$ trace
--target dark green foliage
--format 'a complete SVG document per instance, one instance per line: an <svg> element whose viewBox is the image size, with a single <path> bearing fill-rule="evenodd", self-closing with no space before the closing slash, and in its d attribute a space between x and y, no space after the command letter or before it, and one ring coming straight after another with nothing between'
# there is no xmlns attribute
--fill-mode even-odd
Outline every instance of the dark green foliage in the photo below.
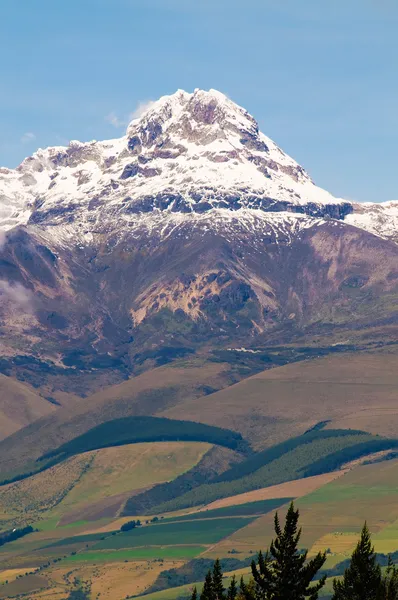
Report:
<svg viewBox="0 0 398 600"><path fill-rule="evenodd" d="M214 482L232 481L252 473L298 447L305 444L309 444L316 440L351 436L356 435L360 436L369 434L359 430L332 430L314 429L298 437L292 438L247 458L245 461L233 467L218 477Z"/></svg>
<svg viewBox="0 0 398 600"><path fill-rule="evenodd" d="M381 592L380 597L384 600L398 600L398 569L393 563L391 557L389 558L387 569L385 575L382 579L381 584Z"/></svg>
<svg viewBox="0 0 398 600"><path fill-rule="evenodd" d="M27 527L16 529L15 530L2 533L0 533L0 547L7 543L14 541L27 535L35 531L32 526L27 526Z"/></svg>
<svg viewBox="0 0 398 600"><path fill-rule="evenodd" d="M202 592L200 598L200 600L216 600L216 597L214 591L212 574L210 570L209 570L206 576Z"/></svg>
<svg viewBox="0 0 398 600"><path fill-rule="evenodd" d="M346 569L342 581L336 580L332 583L334 591L333 600L375 600L382 599L381 592L382 579L380 566L377 562L377 558L371 543L370 533L365 522L360 539L352 555L350 566Z"/></svg>
<svg viewBox="0 0 398 600"><path fill-rule="evenodd" d="M89 592L81 588L71 591L67 598L67 600L88 600L90 599Z"/></svg>
<svg viewBox="0 0 398 600"><path fill-rule="evenodd" d="M229 587L228 591L224 588L223 581L223 573L219 559L214 562L213 569L207 572L202 592L200 596L200 600L236 600L238 591L235 578L234 576ZM193 599L195 591L195 589L192 596Z"/></svg>
<svg viewBox="0 0 398 600"><path fill-rule="evenodd" d="M225 589L223 583L223 574L220 562L218 558L214 564L212 576L213 586L213 592L215 600L224 600L224 595Z"/></svg>
<svg viewBox="0 0 398 600"><path fill-rule="evenodd" d="M398 439L375 438L370 440L359 443L339 450L334 453L319 459L303 471L303 477L309 477L336 470L342 466L343 464L370 454L398 447Z"/></svg>
<svg viewBox="0 0 398 600"><path fill-rule="evenodd" d="M301 436L299 444L299 438L295 438L294 447L285 452L280 457L281 445L278 445L278 457L267 462L277 454L268 455L264 459L264 453L260 453L266 463L256 470L239 478L223 481L219 481L215 478L180 494L175 494L173 498L154 506L153 512L167 512L209 503L218 499L234 495L304 477L313 464L318 462L320 457L335 455L336 451L343 450L339 455L340 465L347 462L347 456L344 452L345 448L358 445L359 440L366 443L376 440L378 444L381 438L376 438L366 433L346 431L341 436L339 432L332 436L321 430L309 434L311 441L302 442L302 437L307 440L307 436ZM240 467L245 472L245 464L250 463L250 470L252 466L252 459L256 460L257 455L238 465L234 471L238 474ZM146 494L159 497L157 493L159 488L155 487ZM325 464L321 472L327 472L331 470L330 465ZM373 451L373 446L369 444L369 453ZM392 440L391 445L397 444L398 440ZM282 448L286 450L287 446L283 443ZM335 468L334 462L331 467ZM137 502L137 497L133 501Z"/></svg>
<svg viewBox="0 0 398 600"><path fill-rule="evenodd" d="M218 476L211 478L207 472L203 472L198 465L172 482L161 484L128 500L123 514L135 514L165 512L209 503L215 500L291 480L336 470L346 462L381 449L397 447L398 441L375 437L359 430L334 430L314 429L303 435L289 440L256 454L251 455L247 459Z"/></svg>
<svg viewBox="0 0 398 600"><path fill-rule="evenodd" d="M70 592L67 598L67 600L90 600L90 585L86 583L84 584L78 584L78 587Z"/></svg>
<svg viewBox="0 0 398 600"><path fill-rule="evenodd" d="M105 422L93 428L56 449L45 454L38 460L42 461L56 457L57 461L60 462L74 455L97 449L135 443L163 441L190 441L205 442L226 447L238 451L248 451L249 447L240 434L229 430L190 421L182 421L153 417L126 417Z"/></svg>
<svg viewBox="0 0 398 600"><path fill-rule="evenodd" d="M229 587L227 593L226 599L229 600L236 600L238 596L238 587L236 581L236 576L234 575L232 579Z"/></svg>
<svg viewBox="0 0 398 600"><path fill-rule="evenodd" d="M391 556L377 555L372 546L370 533L365 522L360 539L354 551L341 581L335 579L333 583L334 594L332 600L398 600L398 568L393 564L393 560ZM381 565L387 565L386 573L382 576ZM345 561L335 567L338 572L342 565L348 561ZM398 551L392 556L397 557Z"/></svg>
<svg viewBox="0 0 398 600"><path fill-rule="evenodd" d="M178 587L199 581L203 581L209 569L213 568L213 561L210 559L201 558L194 559L179 567L162 571L154 584L145 591L145 594L148 594L171 588ZM243 560L239 560L235 558L221 559L221 567L224 572L236 570L250 566L251 562L251 558L247 558Z"/></svg>
<svg viewBox="0 0 398 600"><path fill-rule="evenodd" d="M197 588L195 586L192 591L191 600L198 600Z"/></svg>
<svg viewBox="0 0 398 600"><path fill-rule="evenodd" d="M126 532L136 528L137 527L141 526L141 522L140 520L134 521L136 520L131 520L133 521L129 521L123 524L120 529L121 532Z"/></svg>
<svg viewBox="0 0 398 600"><path fill-rule="evenodd" d="M298 528L299 511L295 509L292 502L287 513L284 528L281 527L278 514L275 515L275 528L276 538L271 543L269 551L264 556L260 551L257 562L252 560L252 574L253 578L247 585L241 578L240 593L238 591L235 576L232 580L228 590L223 587L222 581L223 575L219 559L214 563L213 570L207 572L202 594L200 600L236 600L238 596L244 600L306 600L318 600L319 592L324 586L327 576L323 576L317 581L313 582L326 560L326 553L318 553L312 560L307 560L307 551L299 551L299 544L302 530Z"/></svg>
<svg viewBox="0 0 398 600"><path fill-rule="evenodd" d="M335 577L343 575L345 571L350 565L352 559L345 559L343 562L337 563L334 567L326 569L322 569L318 575L327 575L327 577ZM386 555L381 553L376 553L377 563L382 567L386 567L390 564L394 564L394 561L398 561L398 550L390 555Z"/></svg>
<svg viewBox="0 0 398 600"><path fill-rule="evenodd" d="M318 582L311 583L323 565L326 559L326 555L321 553L307 562L307 551L299 552L298 547L302 529L298 529L299 511L295 510L292 502L287 513L284 527L282 530L277 513L275 517L275 527L276 539L271 542L270 550L264 556L260 551L257 563L253 560L252 567L252 573L254 581L254 592L243 584L242 591L245 600L303 600L307 598L314 600L318 598L319 592L325 584L326 577L322 577Z"/></svg>

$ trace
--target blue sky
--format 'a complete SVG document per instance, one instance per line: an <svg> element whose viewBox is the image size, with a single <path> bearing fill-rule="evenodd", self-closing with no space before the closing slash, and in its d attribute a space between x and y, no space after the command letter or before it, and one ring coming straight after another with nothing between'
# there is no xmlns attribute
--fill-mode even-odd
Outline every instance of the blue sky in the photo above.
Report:
<svg viewBox="0 0 398 600"><path fill-rule="evenodd" d="M250 111L259 121L261 129L304 166L318 184L338 196L365 201L380 201L398 198L398 2L394 0L67 0L0 0L0 165L13 167L38 147L63 144L72 139L88 140L116 137L125 132L123 123L139 104L181 88L191 92L195 87L219 89Z"/></svg>

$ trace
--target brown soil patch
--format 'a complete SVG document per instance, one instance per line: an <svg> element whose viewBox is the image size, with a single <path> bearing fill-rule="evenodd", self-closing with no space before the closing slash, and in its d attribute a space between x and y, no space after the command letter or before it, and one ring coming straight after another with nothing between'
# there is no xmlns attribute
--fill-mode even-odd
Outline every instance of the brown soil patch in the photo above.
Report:
<svg viewBox="0 0 398 600"><path fill-rule="evenodd" d="M112 518L118 516L118 512L127 500L130 497L139 492L139 490L132 492L127 492L118 495L105 498L97 502L66 514L59 522L59 526L67 525L79 521L97 521L104 518Z"/></svg>

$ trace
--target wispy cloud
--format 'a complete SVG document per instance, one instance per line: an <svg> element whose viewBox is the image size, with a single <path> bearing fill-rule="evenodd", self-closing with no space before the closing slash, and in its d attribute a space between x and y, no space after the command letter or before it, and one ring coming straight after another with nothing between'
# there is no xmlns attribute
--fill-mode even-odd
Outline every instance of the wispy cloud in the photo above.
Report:
<svg viewBox="0 0 398 600"><path fill-rule="evenodd" d="M104 119L115 128L123 128L127 126L132 120L140 118L155 102L151 100L139 102L135 110L125 117L120 117L115 111L111 111Z"/></svg>
<svg viewBox="0 0 398 600"><path fill-rule="evenodd" d="M112 112L108 114L105 118L106 121L116 128L126 127L127 123L124 119L120 119L117 114L113 111Z"/></svg>
<svg viewBox="0 0 398 600"><path fill-rule="evenodd" d="M21 138L21 143L26 144L35 140L36 139L36 135L32 132L25 132Z"/></svg>
<svg viewBox="0 0 398 600"><path fill-rule="evenodd" d="M13 308L26 313L33 313L33 296L31 292L19 283L11 284L5 280L0 280L0 296L2 303L5 301L10 303L13 307Z"/></svg>
<svg viewBox="0 0 398 600"><path fill-rule="evenodd" d="M141 117L147 110L149 110L154 103L154 101L150 100L146 100L148 101L143 101L138 104L135 110L131 113L130 118L133 119L137 119Z"/></svg>

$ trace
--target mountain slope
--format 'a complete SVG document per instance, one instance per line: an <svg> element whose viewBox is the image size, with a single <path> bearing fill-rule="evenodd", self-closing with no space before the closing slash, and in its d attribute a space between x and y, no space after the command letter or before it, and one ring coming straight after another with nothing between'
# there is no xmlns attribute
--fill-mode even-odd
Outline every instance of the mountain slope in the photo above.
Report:
<svg viewBox="0 0 398 600"><path fill-rule="evenodd" d="M395 202L384 205L358 205L338 199L314 185L306 171L261 133L254 118L219 92L197 90L192 94L180 91L153 104L142 116L131 123L124 138L105 142L71 143L68 147L39 150L14 170L0 170L1 227L3 231L0 249L0 334L5 341L0 350L0 372L23 379L55 393L60 390L84 396L146 370L188 356L243 347L253 349L292 343L328 346L339 341L350 344L385 344L396 338L398 306L398 253Z"/></svg>
<svg viewBox="0 0 398 600"><path fill-rule="evenodd" d="M3 476L12 474L25 464L30 463L32 468L35 466L33 461L46 452L53 449L83 433L95 426L109 420L130 416L153 415L167 407L224 387L234 382L234 374L229 372L228 365L222 364L202 364L195 366L183 365L175 367L163 367L146 372L132 379L99 392L71 406L62 407L53 413L44 417L5 440L0 455L0 471Z"/></svg>
<svg viewBox="0 0 398 600"><path fill-rule="evenodd" d="M51 415L38 420L0 443L0 473L2 478L37 467L36 458L104 422L125 416L150 415L196 421L227 428L239 432L259 450L303 433L321 422L330 421L330 428L357 428L355 417L363 430L393 438L398 424L398 411L396 407L397 371L397 350L366 353L348 353L299 362L267 370L217 392L205 395L204 384L219 385L228 375L223 364L198 368L186 368L164 367L147 372L129 381L100 392L69 408L61 408Z"/></svg>
<svg viewBox="0 0 398 600"><path fill-rule="evenodd" d="M246 379L228 388L206 397L192 400L161 412L160 415L170 418L182 418L227 427L238 431L258 448L266 447L303 433L321 422L329 422L329 427L358 428L358 422L372 433L395 437L398 420L398 411L396 406L397 372L398 357L396 351L388 353L345 354L292 364L268 370Z"/></svg>
<svg viewBox="0 0 398 600"><path fill-rule="evenodd" d="M50 414L56 409L56 406L33 390L31 387L4 375L0 375L0 439L4 438L35 421L35 420Z"/></svg>

